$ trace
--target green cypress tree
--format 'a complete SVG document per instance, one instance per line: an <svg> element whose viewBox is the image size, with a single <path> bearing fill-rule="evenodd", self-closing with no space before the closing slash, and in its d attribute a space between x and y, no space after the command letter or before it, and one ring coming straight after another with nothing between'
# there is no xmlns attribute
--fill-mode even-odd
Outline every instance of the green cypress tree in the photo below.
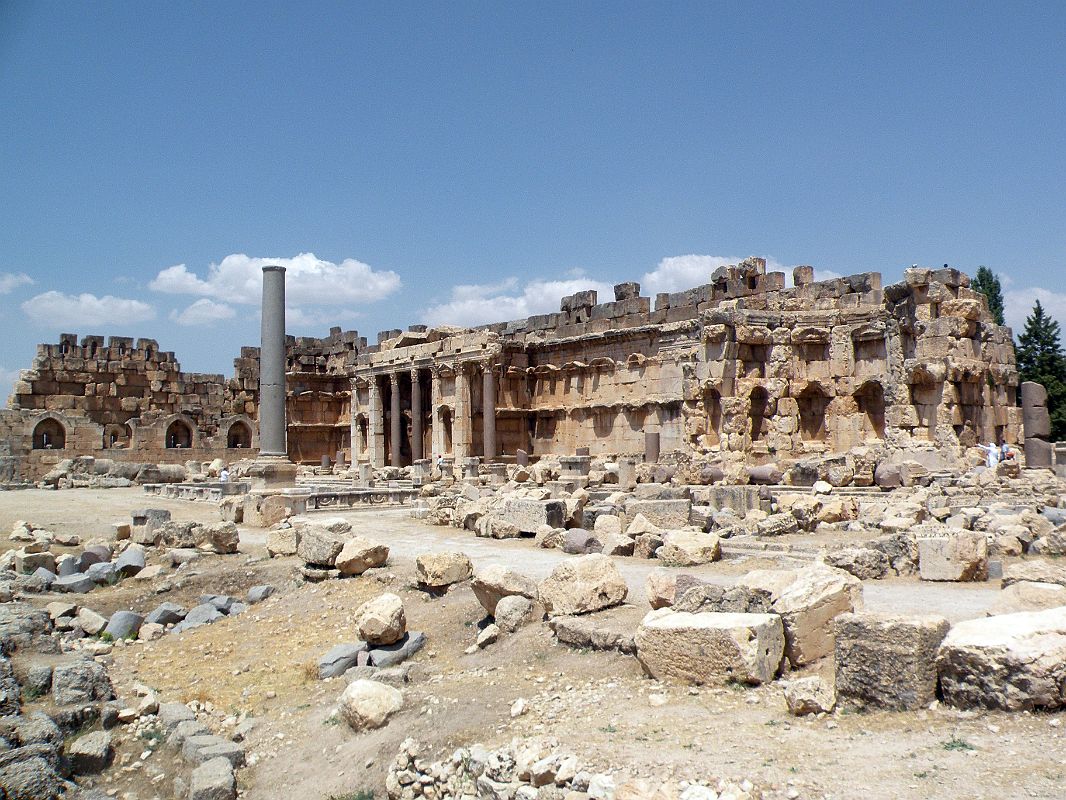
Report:
<svg viewBox="0 0 1066 800"><path fill-rule="evenodd" d="M1051 437L1054 442L1066 439L1066 358L1060 342L1060 324L1045 313L1041 303L1037 300L1032 313L1026 320L1025 327L1018 340L1016 351L1018 370L1022 381L1033 381L1043 384L1048 394L1048 407L1051 418Z"/></svg>
<svg viewBox="0 0 1066 800"><path fill-rule="evenodd" d="M991 314L996 324L1004 325L1004 301L1000 282L997 276L987 266L978 266L977 274L971 282L971 288L982 293L986 296Z"/></svg>

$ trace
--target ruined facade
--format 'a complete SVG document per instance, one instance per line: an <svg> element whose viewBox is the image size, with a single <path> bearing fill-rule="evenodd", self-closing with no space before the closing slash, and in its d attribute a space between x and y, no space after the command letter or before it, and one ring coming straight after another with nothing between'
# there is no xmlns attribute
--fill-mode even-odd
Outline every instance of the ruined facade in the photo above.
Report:
<svg viewBox="0 0 1066 800"><path fill-rule="evenodd" d="M786 462L860 447L935 452L954 459L978 441L1020 441L1022 412L1016 405L1017 376L1010 330L993 323L984 298L958 270L907 269L902 282L883 287L876 272L814 283L811 267L798 267L789 289L783 273L766 273L763 259L716 270L709 283L684 292L641 298L637 283L619 284L613 301L600 303L592 290L561 299L560 312L470 329L414 327L382 332L372 347L356 333L333 329L326 339L289 338L287 373L288 451L294 462L318 463L323 456L398 466L437 456L509 461L521 450L533 456L572 454L585 447L593 456L639 455L645 452L645 433L658 433L661 451L726 462ZM0 439L29 476L74 453L155 462L238 458L257 447L258 348L243 347L232 378L182 372L172 353L160 352L155 341L64 335L58 345L41 345L32 369L23 372L6 411L0 413Z"/></svg>
<svg viewBox="0 0 1066 800"><path fill-rule="evenodd" d="M993 323L984 298L958 270L908 269L903 282L882 288L880 274L870 273L814 283L811 267L796 268L793 288L785 288L784 273L766 273L763 259L750 259L738 266L718 269L706 285L676 294L640 298L637 284L619 284L613 302L599 303L595 291L562 299L560 312L468 331L414 329L388 332L358 357L352 384L355 403L352 438L359 457L377 465L401 465L430 454L506 459L522 449L533 455L569 454L586 447L592 455L643 454L646 432L658 432L661 449L706 457L741 457L752 463L845 451L856 446L937 450L953 457L979 441L1019 441L1022 420L1015 396L1018 381L1010 330Z"/></svg>

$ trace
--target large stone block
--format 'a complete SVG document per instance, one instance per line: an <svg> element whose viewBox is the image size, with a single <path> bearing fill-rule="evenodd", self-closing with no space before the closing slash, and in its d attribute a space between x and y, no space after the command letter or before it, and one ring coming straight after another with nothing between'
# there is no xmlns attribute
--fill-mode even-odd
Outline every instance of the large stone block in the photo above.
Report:
<svg viewBox="0 0 1066 800"><path fill-rule="evenodd" d="M669 531L664 534L664 544L657 552L657 557L665 563L675 566L690 566L714 562L721 558L720 540L718 534L688 531Z"/></svg>
<svg viewBox="0 0 1066 800"><path fill-rule="evenodd" d="M1047 403L1047 392L1045 387L1040 383L1029 381L1025 381L1020 384L1020 393L1021 405L1023 409L1032 408L1039 408L1046 407Z"/></svg>
<svg viewBox="0 0 1066 800"><path fill-rule="evenodd" d="M662 608L648 612L639 626L635 638L638 659L648 674L659 679L672 679L695 684L723 684L732 682L759 684L772 680L779 669L784 648L784 635L780 617L772 614L722 613L688 613Z"/></svg>
<svg viewBox="0 0 1066 800"><path fill-rule="evenodd" d="M1032 469L1040 468L1053 469L1055 462L1054 445L1046 440L1038 438L1025 438L1024 443L1025 467Z"/></svg>
<svg viewBox="0 0 1066 800"><path fill-rule="evenodd" d="M505 596L520 595L535 601L538 597L537 583L532 579L500 565L490 565L477 573L472 580L471 588L479 602L488 614L494 615L499 601Z"/></svg>
<svg viewBox="0 0 1066 800"><path fill-rule="evenodd" d="M584 614L617 605L624 601L628 593L628 588L623 577L611 559L601 554L589 554L563 562L554 569L550 576L539 584L539 596L550 616Z"/></svg>
<svg viewBox="0 0 1066 800"><path fill-rule="evenodd" d="M756 570L740 578L738 584L771 593L773 611L781 615L786 639L786 654L792 666L797 667L808 664L833 652L834 642L832 621L838 615L863 609L862 582L845 571L824 565L816 565L802 570Z"/></svg>
<svg viewBox="0 0 1066 800"><path fill-rule="evenodd" d="M514 525L524 534L535 534L538 528L543 525L547 525L552 528L564 528L566 518L566 506L563 500L535 500L516 498L506 498L503 503L498 513L506 521Z"/></svg>
<svg viewBox="0 0 1066 800"><path fill-rule="evenodd" d="M961 708L980 707L1013 711L1034 709L1053 710L1066 706L1066 606L1042 611L1008 614L965 621L954 626L941 645L937 665L943 698L948 704Z"/></svg>
<svg viewBox="0 0 1066 800"><path fill-rule="evenodd" d="M930 581L953 581L960 582L983 581L987 579L988 571L987 539L983 533L971 532L962 532L948 536L923 537L918 539L920 579Z"/></svg>
<svg viewBox="0 0 1066 800"><path fill-rule="evenodd" d="M1033 408L1023 408L1023 429L1025 438L1031 438L1048 439L1051 434L1051 421L1048 409L1043 407L1037 407Z"/></svg>
<svg viewBox="0 0 1066 800"><path fill-rule="evenodd" d="M949 628L948 620L938 616L910 616L866 612L843 614L834 619L836 688L838 697L874 707L901 710L922 708L936 698L937 676L936 662L937 651Z"/></svg>
<svg viewBox="0 0 1066 800"><path fill-rule="evenodd" d="M660 528L667 529L678 529L686 527L689 523L690 512L692 503L689 499L651 499L647 500L631 500L625 504L626 523L632 523L638 514L643 515L647 521Z"/></svg>

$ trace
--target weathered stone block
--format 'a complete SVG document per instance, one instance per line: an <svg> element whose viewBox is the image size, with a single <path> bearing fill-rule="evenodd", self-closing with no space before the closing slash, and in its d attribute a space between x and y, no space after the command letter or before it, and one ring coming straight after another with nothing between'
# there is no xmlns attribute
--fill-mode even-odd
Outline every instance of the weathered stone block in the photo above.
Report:
<svg viewBox="0 0 1066 800"><path fill-rule="evenodd" d="M524 534L535 534L539 526L546 525L552 528L561 528L565 527L566 513L565 501L557 500L533 500L517 498L506 498L502 504L499 514L503 519L513 524Z"/></svg>
<svg viewBox="0 0 1066 800"><path fill-rule="evenodd" d="M780 617L773 614L700 613L692 614L663 608L647 613L637 631L635 641L638 659L647 673L658 679L670 679L696 684L724 684L730 682L760 684L772 680L780 665L784 647L784 636Z"/></svg>
<svg viewBox="0 0 1066 800"><path fill-rule="evenodd" d="M936 698L937 676L936 662L937 651L949 628L948 620L938 616L909 616L867 612L842 614L834 620L836 687L838 697L876 707L899 710L917 709L929 704Z"/></svg>
<svg viewBox="0 0 1066 800"><path fill-rule="evenodd" d="M935 581L956 581L960 582L983 581L987 579L988 569L987 539L983 533L961 532L950 536L923 537L918 539L919 561L920 576L922 580Z"/></svg>
<svg viewBox="0 0 1066 800"><path fill-rule="evenodd" d="M626 523L632 523L638 514L643 515L648 522L655 526L665 529L680 529L688 526L692 501L687 499L659 499L655 500L631 500L625 504Z"/></svg>
<svg viewBox="0 0 1066 800"><path fill-rule="evenodd" d="M958 708L981 707L1013 711L1035 709L1054 710L1066 706L1066 606L1042 611L1008 614L964 621L954 626L941 645L937 664L944 701Z"/></svg>

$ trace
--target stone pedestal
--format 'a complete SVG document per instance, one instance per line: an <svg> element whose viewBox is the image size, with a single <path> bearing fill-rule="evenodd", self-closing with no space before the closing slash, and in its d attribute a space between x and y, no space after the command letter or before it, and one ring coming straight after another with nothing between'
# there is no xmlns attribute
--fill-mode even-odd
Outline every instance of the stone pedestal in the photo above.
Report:
<svg viewBox="0 0 1066 800"><path fill-rule="evenodd" d="M429 481L431 477L432 463L431 459L419 459L412 462L412 479L415 486L420 486Z"/></svg>
<svg viewBox="0 0 1066 800"><path fill-rule="evenodd" d="M633 490L637 484L637 473L636 468L637 462L635 458L628 457L619 459L618 463L619 467L619 488L622 490Z"/></svg>
<svg viewBox="0 0 1066 800"><path fill-rule="evenodd" d="M360 486L368 488L373 486L374 480L373 466L368 463L360 463L358 466L359 477L358 478Z"/></svg>
<svg viewBox="0 0 1066 800"><path fill-rule="evenodd" d="M463 459L461 463L462 473L462 479L465 481L472 481L476 482L479 478L479 467L482 460L478 457L468 457Z"/></svg>
<svg viewBox="0 0 1066 800"><path fill-rule="evenodd" d="M522 449L518 449L516 452L516 461L517 465L523 467L528 466L529 462L529 457L528 452Z"/></svg>
<svg viewBox="0 0 1066 800"><path fill-rule="evenodd" d="M559 458L560 466L560 478L565 479L586 477L589 475L591 463L591 457L586 454L584 455L579 454L574 456L562 456Z"/></svg>
<svg viewBox="0 0 1066 800"><path fill-rule="evenodd" d="M495 463L485 466L489 476L490 484L494 486L501 486L507 482L508 478L508 465L501 463Z"/></svg>
<svg viewBox="0 0 1066 800"><path fill-rule="evenodd" d="M445 456L440 459L441 481L447 485L454 483L455 479L455 459L451 456Z"/></svg>
<svg viewBox="0 0 1066 800"><path fill-rule="evenodd" d="M248 472L248 478L252 489L258 491L281 488L290 488L294 486L298 467L285 457L264 455L257 458Z"/></svg>

